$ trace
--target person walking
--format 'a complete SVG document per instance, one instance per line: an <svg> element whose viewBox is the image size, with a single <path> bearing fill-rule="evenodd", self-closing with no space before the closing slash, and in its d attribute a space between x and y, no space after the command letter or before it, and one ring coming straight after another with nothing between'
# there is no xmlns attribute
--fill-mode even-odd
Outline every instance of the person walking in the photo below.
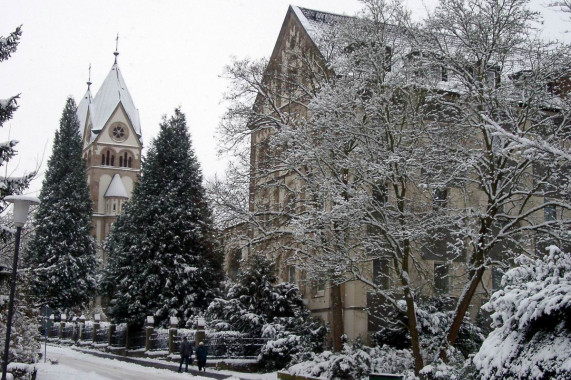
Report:
<svg viewBox="0 0 571 380"><path fill-rule="evenodd" d="M207 358L208 351L206 346L205 346L203 342L200 342L196 350L196 357L199 371L205 371L205 369Z"/></svg>
<svg viewBox="0 0 571 380"><path fill-rule="evenodd" d="M188 372L188 368L189 362L191 359L192 351L192 347L190 343L189 341L188 343L187 337L184 337L183 340L180 345L180 354L181 356L179 368L178 372L181 372L183 361L185 362L185 372Z"/></svg>

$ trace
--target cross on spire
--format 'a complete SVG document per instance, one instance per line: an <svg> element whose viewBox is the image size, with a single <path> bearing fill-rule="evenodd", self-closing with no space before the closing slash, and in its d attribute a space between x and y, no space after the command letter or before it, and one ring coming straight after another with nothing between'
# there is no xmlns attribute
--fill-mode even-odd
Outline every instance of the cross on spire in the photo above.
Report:
<svg viewBox="0 0 571 380"><path fill-rule="evenodd" d="M118 45L119 35L117 32L116 43L116 49L114 53L113 53L115 57L115 64L117 64L117 57L119 54L118 49Z"/></svg>
<svg viewBox="0 0 571 380"><path fill-rule="evenodd" d="M88 85L88 89L89 89L91 84L92 84L91 79L91 62L89 65L88 73L89 71L87 85Z"/></svg>

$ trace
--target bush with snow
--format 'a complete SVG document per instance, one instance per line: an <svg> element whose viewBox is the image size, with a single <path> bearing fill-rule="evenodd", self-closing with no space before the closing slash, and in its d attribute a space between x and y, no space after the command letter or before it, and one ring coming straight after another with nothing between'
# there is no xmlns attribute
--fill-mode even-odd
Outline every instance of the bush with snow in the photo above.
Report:
<svg viewBox="0 0 571 380"><path fill-rule="evenodd" d="M518 266L505 274L502 280L503 289L493 294L489 302L482 307L486 310L492 312L492 324L494 328L474 358L474 364L482 379L492 380L497 379L571 379L571 258L569 254L561 252L558 248L551 246L547 255L535 260L523 256L517 259Z"/></svg>
<svg viewBox="0 0 571 380"><path fill-rule="evenodd" d="M287 283L276 284L277 280L272 261L262 255L254 255L244 266L243 270L239 275L236 283L228 283L225 297L216 299L208 306L207 318L210 326L218 330L228 330L246 333L253 337L261 337L270 339L262 349L259 358L260 363L265 369L270 370L282 368L288 364L294 355L299 355L303 353L319 351L323 344L326 333L326 329L323 324L312 318L310 313L304 304L299 289L295 284Z"/></svg>
<svg viewBox="0 0 571 380"><path fill-rule="evenodd" d="M433 297L420 300L417 309L417 321L420 331L422 353L427 357L435 357L447 329L452 322L454 299L447 297ZM408 322L406 314L406 306L404 301L399 301L396 307L390 309L385 316L379 316L382 321L380 328L373 336L378 346L387 345L399 349L410 347L410 335L407 328ZM481 329L470 321L467 315L463 320L455 346L451 348L451 356L455 356L455 361L462 361L472 354L477 352L484 339Z"/></svg>
<svg viewBox="0 0 571 380"><path fill-rule="evenodd" d="M341 353L334 353L327 351L320 354L313 354L311 360L298 363L288 368L288 372L294 375L318 377L328 379L335 379L339 378L350 379L367 379L370 373L391 373L403 375L405 380L412 380L417 378L414 375L414 361L411 351L407 349L396 349L388 346L378 347L367 347L358 343L354 345L345 344Z"/></svg>

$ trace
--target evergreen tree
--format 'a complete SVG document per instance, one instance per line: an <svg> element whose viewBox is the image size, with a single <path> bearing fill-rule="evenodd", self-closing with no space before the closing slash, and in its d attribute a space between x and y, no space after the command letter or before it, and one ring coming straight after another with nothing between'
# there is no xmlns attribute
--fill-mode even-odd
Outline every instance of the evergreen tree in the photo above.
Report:
<svg viewBox="0 0 571 380"><path fill-rule="evenodd" d="M28 185L34 173L20 177L0 177L0 212L6 209L7 203L3 201L4 197L13 194L20 194ZM16 51L22 32L21 27L18 27L6 37L0 36L0 62L8 59ZM0 98L0 128L7 121L11 119L14 113L18 107L17 102L19 95L14 95L4 99ZM16 153L15 148L17 141L11 140L9 141L0 143L0 167L8 162ZM0 239L5 242L9 237L9 232L3 224L0 224Z"/></svg>
<svg viewBox="0 0 571 380"><path fill-rule="evenodd" d="M105 248L108 254L109 261L102 278L102 290L110 299L108 313L115 322L126 322L136 325L142 324L146 315L154 315L156 323L166 325L170 316L177 316L182 325L193 315L206 307L215 294L222 277L222 256L215 243L211 213L206 201L199 164L192 148L185 115L179 109L175 109L174 115L161 123L159 135L152 143L141 169L140 181L135 187L132 198L125 206L123 212L113 226Z"/></svg>
<svg viewBox="0 0 571 380"><path fill-rule="evenodd" d="M46 304L61 313L80 309L85 306L94 294L96 287L95 273L96 265L94 241L90 235L92 204L89 194L84 160L81 155L82 148L75 102L72 98L68 98L60 122L60 129L56 131L54 144L40 195L40 203L35 222L35 235L30 243L26 264L35 273L30 284L32 296L39 304Z"/></svg>
<svg viewBox="0 0 571 380"><path fill-rule="evenodd" d="M26 275L19 271L14 302L14 314L12 318L12 324L10 338L9 362L16 361L30 363L35 361L39 347L37 339L38 333L37 310L30 307L23 293L21 284L26 281ZM14 229L11 216L0 218L0 294L3 294L0 298L0 346L4 348L6 333L6 326L8 311L8 298L11 268L14 251ZM0 177L0 212L5 210L7 205L3 197L14 194L20 194L27 186L35 173L31 173L20 177ZM6 60L16 51L22 32L21 27L18 27L6 37L0 36L0 62ZM18 107L17 102L19 95L14 95L4 99L0 98L0 127L11 118ZM16 154L15 147L18 141L13 140L0 143L0 167L8 162ZM25 245L26 236L24 233L21 245Z"/></svg>
<svg viewBox="0 0 571 380"><path fill-rule="evenodd" d="M236 283L229 283L227 289L225 297L215 299L208 307L207 319L212 327L219 330L239 331L254 337L264 337L270 340L262 347L258 362L267 370L273 370L282 368L291 361L295 355L299 359L311 356L311 352L317 352L321 351L327 331L321 320L312 318L311 313L304 304L300 291L297 285L288 282L278 283L274 263L268 258L260 254L253 254L245 264L243 270L239 275Z"/></svg>

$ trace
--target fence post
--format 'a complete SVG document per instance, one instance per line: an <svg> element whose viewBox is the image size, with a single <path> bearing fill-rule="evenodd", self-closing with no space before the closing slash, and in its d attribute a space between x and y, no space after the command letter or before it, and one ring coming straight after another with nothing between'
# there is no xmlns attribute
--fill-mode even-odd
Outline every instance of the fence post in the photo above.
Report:
<svg viewBox="0 0 571 380"><path fill-rule="evenodd" d="M113 342L113 336L115 333L116 329L116 325L114 324L110 324L109 326L108 343L109 346L112 346Z"/></svg>
<svg viewBox="0 0 571 380"><path fill-rule="evenodd" d="M126 350L129 350L131 348L132 344L133 343L131 343L134 332L134 327L131 323L127 323L126 330L126 335L125 344Z"/></svg>
<svg viewBox="0 0 571 380"><path fill-rule="evenodd" d="M78 323L78 319L77 317L73 317L72 320L73 325L72 340L75 342L77 342L79 338L79 333L78 328L79 330Z"/></svg>
<svg viewBox="0 0 571 380"><path fill-rule="evenodd" d="M61 314L61 319L59 327L59 334L58 336L60 340L63 338L63 333L66 323L67 318L66 314Z"/></svg>
<svg viewBox="0 0 571 380"><path fill-rule="evenodd" d="M92 341L95 345L96 342L97 332L99 330L100 326L100 314L95 314L94 317L94 321L92 335Z"/></svg>
<svg viewBox="0 0 571 380"><path fill-rule="evenodd" d="M154 330L154 317L152 316L147 316L145 326L146 330L145 351L150 351L151 349L151 335L153 334Z"/></svg>
<svg viewBox="0 0 571 380"><path fill-rule="evenodd" d="M83 315L82 314L79 318L79 341L80 341L84 340L85 320L85 316Z"/></svg>
<svg viewBox="0 0 571 380"><path fill-rule="evenodd" d="M172 354L175 350L175 344L174 339L176 338L177 334L177 328L179 321L177 317L170 317L169 335L168 346L168 350L169 354Z"/></svg>
<svg viewBox="0 0 571 380"><path fill-rule="evenodd" d="M48 331L48 338L51 338L53 334L53 330L52 332L54 321L54 314L52 314L49 316L50 322L48 325L49 326Z"/></svg>
<svg viewBox="0 0 571 380"><path fill-rule="evenodd" d="M195 335L195 347L199 347L198 346L200 342L204 342L205 338L205 319L202 317L198 317L197 320L197 327Z"/></svg>

